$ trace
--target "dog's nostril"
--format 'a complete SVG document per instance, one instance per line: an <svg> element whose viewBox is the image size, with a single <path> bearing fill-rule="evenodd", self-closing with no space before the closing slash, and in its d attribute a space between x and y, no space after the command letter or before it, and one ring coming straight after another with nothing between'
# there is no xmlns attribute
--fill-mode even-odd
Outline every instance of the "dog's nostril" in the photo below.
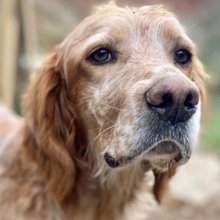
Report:
<svg viewBox="0 0 220 220"><path fill-rule="evenodd" d="M162 113L164 111L169 108L173 105L173 99L171 94L169 93L165 93L167 94L163 94L161 99L160 102L154 103L155 102L151 103L149 99L149 102L147 99L147 104L150 109L155 110Z"/></svg>
<svg viewBox="0 0 220 220"><path fill-rule="evenodd" d="M171 94L169 93L165 93L167 94L164 94L162 98L163 102L159 105L161 108L166 108L164 109L171 107L173 103L173 99Z"/></svg>
<svg viewBox="0 0 220 220"><path fill-rule="evenodd" d="M194 106L191 101L192 101L192 94L188 94L186 97L184 104L184 108L185 106L186 110L189 110L195 108L195 104Z"/></svg>
<svg viewBox="0 0 220 220"><path fill-rule="evenodd" d="M184 106L186 110L191 110L195 109L197 104L198 104L198 95L196 94L189 93L186 97L185 99Z"/></svg>

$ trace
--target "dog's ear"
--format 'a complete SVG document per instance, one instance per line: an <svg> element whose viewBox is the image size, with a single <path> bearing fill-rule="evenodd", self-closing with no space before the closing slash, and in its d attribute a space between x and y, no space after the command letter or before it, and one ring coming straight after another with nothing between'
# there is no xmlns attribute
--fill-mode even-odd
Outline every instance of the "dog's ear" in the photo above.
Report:
<svg viewBox="0 0 220 220"><path fill-rule="evenodd" d="M173 161L170 166L170 168L168 171L164 172L159 171L155 170L153 170L154 175L155 179L153 190L154 195L156 199L159 203L163 203L166 199L169 192L169 182L171 178L175 175L177 167L177 163L174 161Z"/></svg>
<svg viewBox="0 0 220 220"><path fill-rule="evenodd" d="M24 133L24 148L29 158L37 163L47 180L47 185L46 190L55 194L55 195L60 201L65 199L74 186L75 178L75 166L74 162L75 148L75 132L74 109L68 95L66 80L62 64L63 57L58 46L44 63L37 73L33 77L30 87L24 99L24 110L25 124L26 122Z"/></svg>
<svg viewBox="0 0 220 220"><path fill-rule="evenodd" d="M198 87L201 95L202 105L202 113L203 111L202 117L202 121L204 120L205 116L204 112L206 112L206 93L204 84L204 80L208 79L209 77L209 76L205 71L203 66L199 59L196 56L195 61L194 63L193 61L192 71L192 75L190 77L196 84Z"/></svg>

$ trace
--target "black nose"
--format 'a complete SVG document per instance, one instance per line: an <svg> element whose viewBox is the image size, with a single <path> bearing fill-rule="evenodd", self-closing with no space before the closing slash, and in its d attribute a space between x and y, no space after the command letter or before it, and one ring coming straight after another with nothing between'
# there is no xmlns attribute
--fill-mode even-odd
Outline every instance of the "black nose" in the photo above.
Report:
<svg viewBox="0 0 220 220"><path fill-rule="evenodd" d="M159 118L165 121L169 121L173 125L189 120L196 111L199 100L199 94L197 88L188 80L182 77L173 77L171 78L163 79L151 87L151 88L146 94L146 98L147 104L150 109L154 111L158 114Z"/></svg>

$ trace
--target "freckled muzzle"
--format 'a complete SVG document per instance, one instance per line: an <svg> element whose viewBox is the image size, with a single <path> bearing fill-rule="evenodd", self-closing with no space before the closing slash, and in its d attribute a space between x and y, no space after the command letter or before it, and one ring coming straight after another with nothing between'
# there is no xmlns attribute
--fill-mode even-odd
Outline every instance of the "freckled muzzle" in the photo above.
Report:
<svg viewBox="0 0 220 220"><path fill-rule="evenodd" d="M110 167L114 168L134 162L139 155L141 155L151 163L156 163L160 162L161 166L161 169L165 168L171 161L175 161L179 165L183 165L190 159L192 146L194 137L191 135L198 135L193 133L193 124L199 123L199 118L193 119L193 115L197 112L200 97L199 92L195 84L185 77L179 76L171 77L162 78L162 79L156 82L145 93L145 103L146 101L145 109L135 122L135 125L140 125L136 131L134 136L130 135L130 140L131 146L128 147L128 152L120 152L120 146L117 155L113 155L107 152L104 156L106 162Z"/></svg>

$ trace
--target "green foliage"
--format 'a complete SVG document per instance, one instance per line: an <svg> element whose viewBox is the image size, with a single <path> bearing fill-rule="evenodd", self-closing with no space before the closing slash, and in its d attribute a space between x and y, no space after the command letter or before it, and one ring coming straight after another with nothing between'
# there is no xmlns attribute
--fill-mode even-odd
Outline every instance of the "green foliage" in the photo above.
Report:
<svg viewBox="0 0 220 220"><path fill-rule="evenodd" d="M208 122L204 130L204 138L209 146L210 149L216 150L220 152L220 117L216 118L211 118Z"/></svg>
<svg viewBox="0 0 220 220"><path fill-rule="evenodd" d="M217 90L211 89L213 90L209 92L208 97L208 101L207 105L208 109L207 111L208 115L206 119L207 119L203 127L203 138L207 145L206 148L210 148L208 149L213 150L220 152L220 100L219 91Z"/></svg>

